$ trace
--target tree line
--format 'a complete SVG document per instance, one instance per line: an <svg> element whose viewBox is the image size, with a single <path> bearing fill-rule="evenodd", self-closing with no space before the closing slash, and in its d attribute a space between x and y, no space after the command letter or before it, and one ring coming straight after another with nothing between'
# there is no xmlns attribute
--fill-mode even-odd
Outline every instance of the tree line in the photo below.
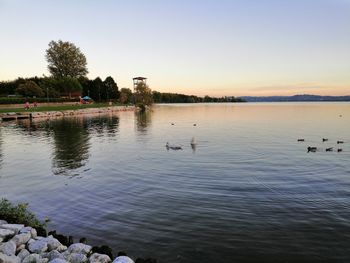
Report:
<svg viewBox="0 0 350 263"><path fill-rule="evenodd" d="M114 79L110 76L103 80L99 77L92 80L86 77L88 70L86 56L72 43L60 40L56 41L51 41L45 55L48 65L50 76L26 78L21 78L11 81L4 81L0 82L0 96L5 97L18 95L27 98L47 98L48 100L54 98L74 98L87 96L97 102L112 101L118 101L124 104L129 103L134 103L142 107L154 103L186 103L209 102L239 102L244 101L234 96L218 98L207 96L203 97L173 93L161 93L156 91L152 91L145 82L139 82L136 86L134 92L127 88L120 89Z"/></svg>

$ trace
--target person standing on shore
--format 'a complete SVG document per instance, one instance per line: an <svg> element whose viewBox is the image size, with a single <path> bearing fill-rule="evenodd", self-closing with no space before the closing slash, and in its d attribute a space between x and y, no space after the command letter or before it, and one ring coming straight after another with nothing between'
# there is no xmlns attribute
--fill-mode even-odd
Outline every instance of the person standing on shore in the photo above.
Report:
<svg viewBox="0 0 350 263"><path fill-rule="evenodd" d="M25 110L29 110L30 106L30 105L28 101L26 101L24 106Z"/></svg>

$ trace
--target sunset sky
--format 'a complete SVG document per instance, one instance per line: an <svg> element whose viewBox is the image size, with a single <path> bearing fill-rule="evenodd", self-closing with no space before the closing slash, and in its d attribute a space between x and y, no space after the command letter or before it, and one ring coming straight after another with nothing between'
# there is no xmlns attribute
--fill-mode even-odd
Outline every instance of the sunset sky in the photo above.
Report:
<svg viewBox="0 0 350 263"><path fill-rule="evenodd" d="M49 75L45 58L45 52L51 40L69 41L77 45L86 56L88 62L89 78L113 76L119 87L132 87L132 78L136 76L146 76L151 89L166 92L175 92L189 94L218 96L229 95L239 96L246 95L290 95L297 94L350 95L350 0L146 0L107 0L103 1L91 0L58 1L46 0L0 0L0 80L9 80L20 77Z"/></svg>

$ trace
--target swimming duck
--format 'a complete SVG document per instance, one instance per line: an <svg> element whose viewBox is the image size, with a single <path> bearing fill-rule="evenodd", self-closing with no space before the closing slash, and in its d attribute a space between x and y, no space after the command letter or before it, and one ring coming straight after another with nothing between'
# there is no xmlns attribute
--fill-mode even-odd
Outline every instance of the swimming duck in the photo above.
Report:
<svg viewBox="0 0 350 263"><path fill-rule="evenodd" d="M296 141L300 142L304 142L306 140L304 139L299 139Z"/></svg>
<svg viewBox="0 0 350 263"><path fill-rule="evenodd" d="M167 142L166 145L167 150L171 149L174 150L182 150L182 147L181 146L171 145L170 146L169 142Z"/></svg>
<svg viewBox="0 0 350 263"><path fill-rule="evenodd" d="M308 152L316 152L317 151L317 147L310 147L310 146L307 148Z"/></svg>
<svg viewBox="0 0 350 263"><path fill-rule="evenodd" d="M337 144L343 144L345 142L343 141L337 141Z"/></svg>
<svg viewBox="0 0 350 263"><path fill-rule="evenodd" d="M322 141L325 142L329 140L327 138L323 138Z"/></svg>
<svg viewBox="0 0 350 263"><path fill-rule="evenodd" d="M329 147L331 148L326 148L326 152L328 152L333 151L333 147Z"/></svg>

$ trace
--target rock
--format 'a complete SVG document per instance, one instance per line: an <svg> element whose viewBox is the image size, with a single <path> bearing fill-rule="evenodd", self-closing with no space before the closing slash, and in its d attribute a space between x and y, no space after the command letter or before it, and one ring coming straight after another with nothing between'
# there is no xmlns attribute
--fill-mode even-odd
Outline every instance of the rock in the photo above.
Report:
<svg viewBox="0 0 350 263"><path fill-rule="evenodd" d="M7 239L15 235L15 231L8 229L1 229L0 227L0 242L2 242L2 241Z"/></svg>
<svg viewBox="0 0 350 263"><path fill-rule="evenodd" d="M52 251L48 253L47 252L47 257L49 260L50 261L54 260L55 259L63 259L64 261L64 256L56 250L54 250Z"/></svg>
<svg viewBox="0 0 350 263"><path fill-rule="evenodd" d="M85 254L79 253L72 253L70 254L66 253L65 258L68 262L73 263L86 263L88 260Z"/></svg>
<svg viewBox="0 0 350 263"><path fill-rule="evenodd" d="M103 245L99 247L97 246L92 247L92 253L96 253L108 255L110 258L114 258L113 255L112 250L109 246ZM118 254L118 256L122 256L120 255ZM126 257L126 254L125 255Z"/></svg>
<svg viewBox="0 0 350 263"><path fill-rule="evenodd" d="M48 250L47 241L45 239L41 239L33 242L29 243L28 247L30 252L34 253L38 253L39 254L44 252Z"/></svg>
<svg viewBox="0 0 350 263"><path fill-rule="evenodd" d="M66 261L66 260L58 258L55 258L57 259L53 259L52 261L49 261L49 263L70 263Z"/></svg>
<svg viewBox="0 0 350 263"><path fill-rule="evenodd" d="M46 238L45 238L47 242L48 248L49 251L53 250L57 250L58 248L62 246L62 244L55 238L51 236L50 236Z"/></svg>
<svg viewBox="0 0 350 263"><path fill-rule="evenodd" d="M16 234L25 226L22 224L3 224L2 223L1 228L6 229L12 230L15 231L15 235Z"/></svg>
<svg viewBox="0 0 350 263"><path fill-rule="evenodd" d="M19 245L26 244L31 238L31 233L29 232L30 233L25 233L19 234L15 236L11 239L14 243L15 241L16 246L21 246Z"/></svg>
<svg viewBox="0 0 350 263"><path fill-rule="evenodd" d="M30 256L30 252L26 249L22 249L18 254L17 256L22 260L28 256L29 254Z"/></svg>
<svg viewBox="0 0 350 263"><path fill-rule="evenodd" d="M112 261L109 256L103 254L95 253L91 255L89 259L89 263L108 263Z"/></svg>
<svg viewBox="0 0 350 263"><path fill-rule="evenodd" d="M25 227L23 228L19 231L20 235L22 233L29 233L31 234L31 238L35 239L37 236L37 232L35 228L29 227Z"/></svg>
<svg viewBox="0 0 350 263"><path fill-rule="evenodd" d="M43 258L38 254L31 254L29 255L23 259L22 263L47 263L48 261L48 259Z"/></svg>
<svg viewBox="0 0 350 263"><path fill-rule="evenodd" d="M114 263L134 263L134 261L130 258L126 256L120 256L116 258L113 262Z"/></svg>
<svg viewBox="0 0 350 263"><path fill-rule="evenodd" d="M21 259L19 257L15 256L8 256L2 253L0 253L0 262L3 263L21 263Z"/></svg>
<svg viewBox="0 0 350 263"><path fill-rule="evenodd" d="M0 220L0 226L4 224L8 224L7 221L3 220Z"/></svg>
<svg viewBox="0 0 350 263"><path fill-rule="evenodd" d="M26 248L26 245L24 244L20 244L22 245L17 246L16 253L17 253Z"/></svg>
<svg viewBox="0 0 350 263"><path fill-rule="evenodd" d="M62 245L58 247L57 250L57 251L62 252L67 250L67 246Z"/></svg>
<svg viewBox="0 0 350 263"><path fill-rule="evenodd" d="M16 251L16 247L17 247L15 243L16 242L11 241L7 241L9 242L3 243L0 247L0 252L1 252L6 255L11 256L15 255Z"/></svg>
<svg viewBox="0 0 350 263"><path fill-rule="evenodd" d="M71 245L70 245L68 249L67 248L68 253L80 253L87 254L91 251L92 247L88 245L81 243L76 243Z"/></svg>

